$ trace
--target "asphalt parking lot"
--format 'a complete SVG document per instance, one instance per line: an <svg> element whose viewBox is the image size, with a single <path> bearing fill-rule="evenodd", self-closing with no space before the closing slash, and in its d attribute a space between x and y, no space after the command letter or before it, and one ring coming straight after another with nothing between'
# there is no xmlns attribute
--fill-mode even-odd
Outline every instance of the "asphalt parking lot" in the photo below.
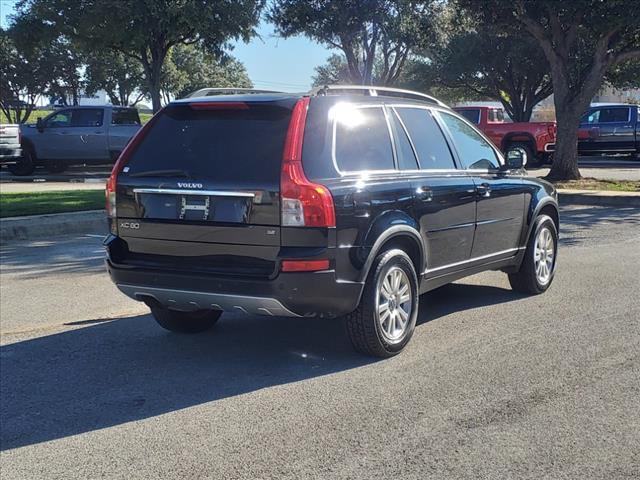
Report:
<svg viewBox="0 0 640 480"><path fill-rule="evenodd" d="M564 207L558 273L551 289L543 296L527 297L511 292L504 274L492 272L472 277L421 296L419 325L409 348L400 356L380 362L352 353L339 320L268 318L226 315L214 331L198 336L175 336L158 328L143 306L119 294L103 272L99 233L49 241L2 245L1 256L1 474L2 479L83 478L313 478L412 479L439 478L638 478L640 463L640 307L637 272L640 265L640 209Z"/></svg>

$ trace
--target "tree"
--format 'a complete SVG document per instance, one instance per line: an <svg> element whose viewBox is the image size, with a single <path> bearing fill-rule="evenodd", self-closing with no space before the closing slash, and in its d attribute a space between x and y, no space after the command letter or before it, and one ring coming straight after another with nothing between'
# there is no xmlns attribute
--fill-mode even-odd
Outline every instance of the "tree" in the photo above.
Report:
<svg viewBox="0 0 640 480"><path fill-rule="evenodd" d="M613 67L606 75L605 80L613 87L621 89L640 89L640 60L636 60L618 64Z"/></svg>
<svg viewBox="0 0 640 480"><path fill-rule="evenodd" d="M182 98L199 89L209 87L228 87L251 88L253 85L243 64L233 57L223 56L219 59L212 53L192 45L178 45L171 51L171 60L182 79L179 86L170 91L176 98Z"/></svg>
<svg viewBox="0 0 640 480"><path fill-rule="evenodd" d="M85 0L81 2L74 0L22 0L20 11L32 13L55 26L59 31L80 42L95 55L100 55L107 50L114 50L140 62L143 70L146 87L150 94L154 111L161 109L161 92L162 70L166 58L172 47L182 44L198 44L211 51L221 53L231 39L242 39L246 41L255 34L254 28L258 21L264 0L172 0Z"/></svg>
<svg viewBox="0 0 640 480"><path fill-rule="evenodd" d="M22 43L20 47L16 44L14 32L0 29L0 108L10 123L23 123L28 120L35 106L36 101L50 85L51 58L46 50L39 44L30 44Z"/></svg>
<svg viewBox="0 0 640 480"><path fill-rule="evenodd" d="M142 68L139 62L116 51L107 51L101 56L87 55L85 74L86 78L86 92L92 94L104 89L113 105L134 106L144 98L144 81Z"/></svg>
<svg viewBox="0 0 640 480"><path fill-rule="evenodd" d="M620 64L640 58L640 2L628 0L487 0L482 9L478 9L475 0L456 0L468 15L481 17L486 22L509 27L516 21L541 46L550 67L558 129L556 150L553 163L548 179L579 179L580 173L577 164L577 136L580 118L601 86L606 73Z"/></svg>
<svg viewBox="0 0 640 480"><path fill-rule="evenodd" d="M49 77L48 88L40 93L50 96L60 98L65 105L71 103L77 106L80 93L84 85L81 69L84 59L77 43L60 33L55 26L38 17L30 12L24 12L11 18L11 32L18 49L25 51L39 51L41 56L46 58L46 65Z"/></svg>
<svg viewBox="0 0 640 480"><path fill-rule="evenodd" d="M331 48L341 50L344 55L351 83L373 85L375 64L380 58L381 66L375 82L382 85L393 85L398 79L413 48L424 41L423 37L430 34L432 17L436 11L437 2L433 0L424 1L402 0L319 0L311 2L307 0L274 0L268 12L268 19L276 25L277 32L285 38L302 34Z"/></svg>
<svg viewBox="0 0 640 480"><path fill-rule="evenodd" d="M350 80L349 69L344 55L336 54L332 54L327 60L325 64L314 67L315 73L312 79L312 86L317 87L327 85L344 84L349 83Z"/></svg>
<svg viewBox="0 0 640 480"><path fill-rule="evenodd" d="M514 121L525 122L530 120L534 107L552 93L552 86L547 63L542 50L535 40L525 35L479 23L472 26L473 30L461 29L454 33L440 49L433 49L430 56L432 64L428 65L428 69L434 69L437 82L446 87L459 90L470 96L500 101L505 110Z"/></svg>

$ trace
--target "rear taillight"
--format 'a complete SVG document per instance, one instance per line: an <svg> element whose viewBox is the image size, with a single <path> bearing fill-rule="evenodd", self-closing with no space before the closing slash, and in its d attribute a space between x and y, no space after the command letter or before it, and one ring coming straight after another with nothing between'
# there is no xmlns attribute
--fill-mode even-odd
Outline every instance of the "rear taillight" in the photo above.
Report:
<svg viewBox="0 0 640 480"><path fill-rule="evenodd" d="M553 138L555 138L557 132L557 128L556 124L549 124L547 130L548 128L548 134Z"/></svg>
<svg viewBox="0 0 640 480"><path fill-rule="evenodd" d="M105 194L106 196L106 210L108 216L114 218L117 216L116 201L116 194L117 178L129 160L131 156L155 121L160 116L161 111L153 116L141 129L140 128L129 141L119 156L113 167L109 178L106 184Z"/></svg>
<svg viewBox="0 0 640 480"><path fill-rule="evenodd" d="M335 214L333 200L330 192L325 186L310 182L306 177L302 165L302 147L308 107L310 99L306 97L298 101L294 107L285 142L280 185L282 226L329 227L335 227Z"/></svg>

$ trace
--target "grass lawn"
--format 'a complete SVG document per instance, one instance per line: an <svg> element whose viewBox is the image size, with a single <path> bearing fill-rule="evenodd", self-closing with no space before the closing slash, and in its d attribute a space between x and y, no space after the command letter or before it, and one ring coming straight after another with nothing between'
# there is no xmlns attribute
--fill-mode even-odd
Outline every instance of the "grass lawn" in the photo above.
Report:
<svg viewBox="0 0 640 480"><path fill-rule="evenodd" d="M103 209L105 205L105 196L103 190L69 190L67 191L29 192L23 193L0 193L0 217L6 217L41 214Z"/></svg>
<svg viewBox="0 0 640 480"><path fill-rule="evenodd" d="M141 122L143 125L147 123L152 116L154 114L148 113L139 113L139 115Z"/></svg>
<svg viewBox="0 0 640 480"><path fill-rule="evenodd" d="M599 180L594 178L583 178L579 180L561 181L553 182L557 189L598 190L616 191L627 192L640 192L640 181Z"/></svg>
<svg viewBox="0 0 640 480"><path fill-rule="evenodd" d="M48 115L53 111L50 110L33 110L27 121L28 124L35 124L38 118L42 118ZM6 124L10 123L7 118L4 112L0 111L0 124Z"/></svg>
<svg viewBox="0 0 640 480"><path fill-rule="evenodd" d="M27 122L29 124L35 124L38 118L42 118L48 115L53 111L50 110L33 110ZM140 119L142 124L146 124L151 117L152 117L152 113L139 113ZM0 112L0 124L8 124L9 122L4 112Z"/></svg>

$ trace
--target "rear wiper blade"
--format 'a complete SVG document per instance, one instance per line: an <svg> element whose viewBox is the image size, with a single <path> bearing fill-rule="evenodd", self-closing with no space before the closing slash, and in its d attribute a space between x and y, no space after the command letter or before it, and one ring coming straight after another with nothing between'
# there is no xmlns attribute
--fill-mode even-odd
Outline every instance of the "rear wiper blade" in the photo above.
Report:
<svg viewBox="0 0 640 480"><path fill-rule="evenodd" d="M164 176L173 176L186 177L190 178L190 173L184 170L174 169L167 169L163 170L149 170L130 174L129 177L141 177Z"/></svg>

